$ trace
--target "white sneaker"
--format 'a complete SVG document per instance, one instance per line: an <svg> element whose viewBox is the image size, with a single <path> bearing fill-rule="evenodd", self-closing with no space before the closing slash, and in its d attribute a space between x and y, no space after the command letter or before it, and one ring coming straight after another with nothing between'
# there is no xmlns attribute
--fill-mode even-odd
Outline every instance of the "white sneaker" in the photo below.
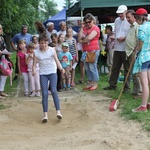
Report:
<svg viewBox="0 0 150 150"><path fill-rule="evenodd" d="M57 118L60 119L62 119L62 115L61 114L57 114Z"/></svg>
<svg viewBox="0 0 150 150"><path fill-rule="evenodd" d="M25 92L24 95L25 97L29 96L27 92Z"/></svg>
<svg viewBox="0 0 150 150"><path fill-rule="evenodd" d="M43 123L48 121L48 119L49 118L45 117L41 119L43 120L42 121Z"/></svg>
<svg viewBox="0 0 150 150"><path fill-rule="evenodd" d="M28 96L32 97L36 96L36 93L34 92L30 95Z"/></svg>
<svg viewBox="0 0 150 150"><path fill-rule="evenodd" d="M40 97L40 92L37 92L36 95L38 97Z"/></svg>

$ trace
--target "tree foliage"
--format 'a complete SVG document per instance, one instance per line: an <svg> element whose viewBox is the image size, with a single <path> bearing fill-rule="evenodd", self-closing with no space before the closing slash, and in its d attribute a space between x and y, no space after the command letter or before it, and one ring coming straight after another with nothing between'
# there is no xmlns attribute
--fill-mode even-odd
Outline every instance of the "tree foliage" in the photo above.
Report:
<svg viewBox="0 0 150 150"><path fill-rule="evenodd" d="M0 24L2 24L5 36L7 48L10 49L11 49L10 45L10 41L11 37L12 36L21 31L21 27L23 24L28 25L29 29L29 31L31 34L36 32L36 29L34 23L36 21L40 21L42 22L47 19L51 16L55 15L57 13L57 9L56 8L57 4L52 0L0 0ZM39 7L41 5L44 11L40 10Z"/></svg>
<svg viewBox="0 0 150 150"><path fill-rule="evenodd" d="M7 33L15 34L18 32L20 32L21 26L21 25L25 24L29 26L29 28L30 32L34 32L35 28L34 26L34 22L37 21L37 20L42 22L43 21L56 13L57 13L56 6L58 5L52 0L0 0L0 24L2 24L4 31L7 35ZM42 5L43 9L47 10L45 11L39 10L39 5Z"/></svg>
<svg viewBox="0 0 150 150"><path fill-rule="evenodd" d="M43 11L40 12L40 18L43 18L43 21L46 17L46 19L51 17L52 16L53 16L59 11L56 9L57 5L53 0L52 1L46 0L42 0L39 5L40 9L41 7Z"/></svg>
<svg viewBox="0 0 150 150"><path fill-rule="evenodd" d="M20 31L20 28L22 24L32 25L31 24L36 17L38 13L38 0L29 0L31 1L23 0L0 0L1 1L0 10L0 22L3 26L4 32L7 33L14 33Z"/></svg>
<svg viewBox="0 0 150 150"><path fill-rule="evenodd" d="M21 31L21 27L23 24L28 26L29 27L29 31L31 34L36 33L36 29L34 23L36 21L40 21L42 22L47 19L51 16L55 15L56 12L57 14L57 10L56 8L57 4L53 1L55 0L0 0L0 24L2 24L6 42L7 48L9 50L11 50L10 41L12 36ZM40 10L39 8L40 4L42 6L43 10ZM43 11L44 10L46 11Z"/></svg>

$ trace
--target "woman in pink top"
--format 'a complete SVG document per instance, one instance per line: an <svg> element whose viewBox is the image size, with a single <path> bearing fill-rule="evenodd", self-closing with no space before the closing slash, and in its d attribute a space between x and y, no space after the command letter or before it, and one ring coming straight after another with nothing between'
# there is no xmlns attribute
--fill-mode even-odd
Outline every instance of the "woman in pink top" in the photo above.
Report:
<svg viewBox="0 0 150 150"><path fill-rule="evenodd" d="M97 64L98 58L100 51L99 42L100 30L95 24L95 19L93 15L89 13L87 14L86 14L84 18L85 26L82 26L82 27L79 33L79 39L78 39L81 44L82 42L83 53L83 57L86 53L87 52L96 52L96 56L95 61L96 62L92 63L85 62L85 58L84 61L84 65L87 75L89 82L85 88L83 89L86 90L91 90L89 91L96 90L98 88L97 83L99 79L99 76L97 68Z"/></svg>

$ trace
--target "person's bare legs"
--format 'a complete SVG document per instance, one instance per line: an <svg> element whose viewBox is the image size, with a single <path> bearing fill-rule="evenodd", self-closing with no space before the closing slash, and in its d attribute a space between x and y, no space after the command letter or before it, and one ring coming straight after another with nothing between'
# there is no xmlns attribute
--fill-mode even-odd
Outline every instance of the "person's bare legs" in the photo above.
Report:
<svg viewBox="0 0 150 150"><path fill-rule="evenodd" d="M98 86L96 81L93 81L92 84L92 88L97 88L97 86Z"/></svg>
<svg viewBox="0 0 150 150"><path fill-rule="evenodd" d="M141 72L139 72L139 75L138 73L141 82L142 90L142 104L138 107L134 109L132 109L132 112L147 112L147 107L149 110L148 106L150 105L146 102L148 102L149 94L149 90L150 76L149 78L150 74L150 71L145 70Z"/></svg>
<svg viewBox="0 0 150 150"><path fill-rule="evenodd" d="M80 79L79 80L84 82L84 78L85 74L84 64L82 60L80 63Z"/></svg>
<svg viewBox="0 0 150 150"><path fill-rule="evenodd" d="M66 74L66 80L68 91L70 88L71 76L70 71Z"/></svg>
<svg viewBox="0 0 150 150"><path fill-rule="evenodd" d="M66 86L66 77L65 73L62 73L62 81L63 87L65 90Z"/></svg>
<svg viewBox="0 0 150 150"><path fill-rule="evenodd" d="M71 74L71 84L73 87L74 83L75 73L75 69L72 69Z"/></svg>
<svg viewBox="0 0 150 150"><path fill-rule="evenodd" d="M148 79L148 85L150 85L150 71L149 69L147 73ZM149 100L148 98L147 103L150 104L150 99Z"/></svg>
<svg viewBox="0 0 150 150"><path fill-rule="evenodd" d="M148 99L149 95L149 90L150 76L149 78L150 74L150 71L144 71L139 73L139 77L141 82L142 88L142 105L145 105L146 107Z"/></svg>
<svg viewBox="0 0 150 150"><path fill-rule="evenodd" d="M75 73L75 69L72 69L71 74L71 85L72 87L76 84L74 84ZM75 59L73 59L73 63L72 64L76 63L75 62Z"/></svg>

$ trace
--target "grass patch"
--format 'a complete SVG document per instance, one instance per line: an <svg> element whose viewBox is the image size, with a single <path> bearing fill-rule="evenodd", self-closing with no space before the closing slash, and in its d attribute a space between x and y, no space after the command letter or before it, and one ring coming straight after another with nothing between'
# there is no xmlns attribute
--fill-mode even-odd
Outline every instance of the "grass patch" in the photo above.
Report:
<svg viewBox="0 0 150 150"><path fill-rule="evenodd" d="M132 80L130 84L131 86L131 88L130 93L123 93L121 97L120 102L119 108L121 111L120 116L126 118L128 120L133 120L138 122L141 123L142 127L148 131L150 131L150 111L149 111L146 113L143 112L139 113L133 113L132 110L140 105L141 105L141 98L134 99L131 93L132 91ZM104 91L103 88L109 85L108 82L108 76L105 74L100 74L100 79L98 83L98 90L89 93L93 94L103 94L105 96L112 98L112 100L115 99L115 100L118 99L120 93L122 88L123 84L122 82L118 82L116 90ZM76 77L76 81L78 81L79 77L79 70L77 67ZM82 88L86 85L80 84L76 87L82 90ZM85 83L87 80L87 78L85 78Z"/></svg>
<svg viewBox="0 0 150 150"><path fill-rule="evenodd" d="M138 98L134 99L131 93L132 91L132 81L131 84L131 88L130 93L123 93L121 97L120 102L119 109L121 109L121 111L120 115L123 117L124 117L129 120L134 120L140 122L144 130L145 129L149 131L150 131L150 111L149 111L146 113L143 112L139 113L133 113L132 110L133 109L139 106L140 104L141 106L141 100L142 102L141 98ZM111 91L107 91L107 96L111 97L113 99L118 99L121 89L123 85L123 83L118 83L117 88L117 90ZM100 82L98 83L105 84L104 81L105 80L100 80L102 81L98 81ZM102 79L106 77L102 76Z"/></svg>
<svg viewBox="0 0 150 150"><path fill-rule="evenodd" d="M6 107L5 105L1 104L0 105L0 110L3 109L7 108Z"/></svg>

